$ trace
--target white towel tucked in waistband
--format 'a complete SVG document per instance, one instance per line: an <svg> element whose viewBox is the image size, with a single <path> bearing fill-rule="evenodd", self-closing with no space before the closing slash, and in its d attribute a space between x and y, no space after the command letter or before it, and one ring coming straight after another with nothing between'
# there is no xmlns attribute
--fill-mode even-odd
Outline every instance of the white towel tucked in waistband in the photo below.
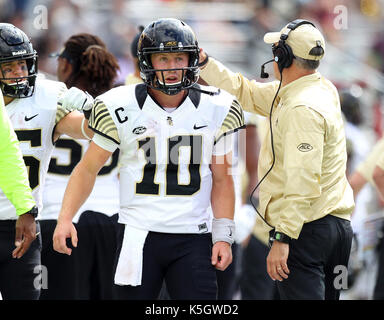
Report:
<svg viewBox="0 0 384 320"><path fill-rule="evenodd" d="M134 228L125 224L124 236L118 262L114 279L115 285L127 285L136 286L141 285L142 274L143 260L143 248L148 231Z"/></svg>

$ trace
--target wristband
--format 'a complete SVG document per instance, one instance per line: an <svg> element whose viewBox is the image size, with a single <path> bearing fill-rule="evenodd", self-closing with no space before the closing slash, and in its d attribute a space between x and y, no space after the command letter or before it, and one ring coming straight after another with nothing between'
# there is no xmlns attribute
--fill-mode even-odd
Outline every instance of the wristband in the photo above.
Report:
<svg viewBox="0 0 384 320"><path fill-rule="evenodd" d="M219 241L223 241L228 243L232 245L234 241L235 225L234 221L230 219L226 218L218 218L220 219L213 218L212 223L212 240L213 244L214 244Z"/></svg>

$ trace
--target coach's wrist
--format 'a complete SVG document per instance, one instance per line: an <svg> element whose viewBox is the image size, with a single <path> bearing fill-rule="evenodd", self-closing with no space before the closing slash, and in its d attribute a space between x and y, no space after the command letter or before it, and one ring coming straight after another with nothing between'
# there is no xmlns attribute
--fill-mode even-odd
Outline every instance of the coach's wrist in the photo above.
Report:
<svg viewBox="0 0 384 320"><path fill-rule="evenodd" d="M287 235L281 232L277 231L273 232L271 239L272 242L277 241L283 243L290 244L290 243L292 239Z"/></svg>

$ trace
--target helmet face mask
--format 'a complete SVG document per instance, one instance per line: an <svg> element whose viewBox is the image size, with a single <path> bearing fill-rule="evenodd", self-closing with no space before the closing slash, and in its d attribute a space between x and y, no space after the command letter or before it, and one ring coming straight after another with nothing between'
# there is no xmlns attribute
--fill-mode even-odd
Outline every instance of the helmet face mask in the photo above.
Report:
<svg viewBox="0 0 384 320"><path fill-rule="evenodd" d="M169 95L174 95L193 86L198 81L199 75L199 69L198 65L199 59L199 47L195 36L191 28L183 22L176 19L161 19L152 23L144 29L139 39L138 54L141 76L145 84L149 87L163 92ZM151 58L154 53L187 53L189 57L188 61L188 66L182 68L166 69L154 69ZM181 81L177 83L167 84L165 80L165 72L174 71L181 73ZM160 76L156 76L156 72Z"/></svg>
<svg viewBox="0 0 384 320"><path fill-rule="evenodd" d="M37 55L29 39L25 34L25 33L11 24L4 23L0 23L0 87L4 96L15 98L26 98L32 96L34 92L37 73ZM20 77L6 77L5 74L3 64L23 60L26 62L28 74Z"/></svg>

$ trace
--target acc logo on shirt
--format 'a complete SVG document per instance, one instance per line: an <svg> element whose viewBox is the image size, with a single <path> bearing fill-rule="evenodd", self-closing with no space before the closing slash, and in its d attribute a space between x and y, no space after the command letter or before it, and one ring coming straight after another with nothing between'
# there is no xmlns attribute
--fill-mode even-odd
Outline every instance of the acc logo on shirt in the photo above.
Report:
<svg viewBox="0 0 384 320"><path fill-rule="evenodd" d="M147 129L145 128L147 127L141 126L134 128L132 132L135 134L140 135L138 134L143 134Z"/></svg>
<svg viewBox="0 0 384 320"><path fill-rule="evenodd" d="M313 148L310 144L306 143L302 143L298 145L297 148L299 151L304 152L308 152L312 150Z"/></svg>

